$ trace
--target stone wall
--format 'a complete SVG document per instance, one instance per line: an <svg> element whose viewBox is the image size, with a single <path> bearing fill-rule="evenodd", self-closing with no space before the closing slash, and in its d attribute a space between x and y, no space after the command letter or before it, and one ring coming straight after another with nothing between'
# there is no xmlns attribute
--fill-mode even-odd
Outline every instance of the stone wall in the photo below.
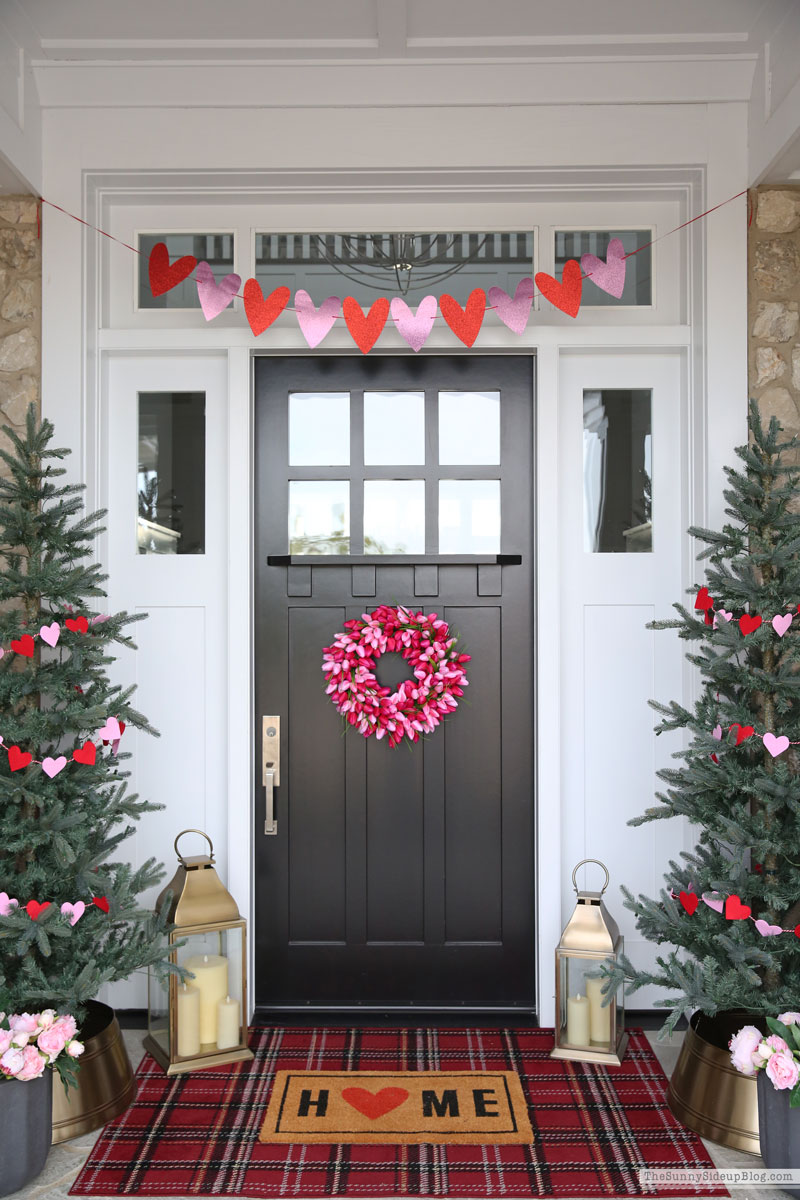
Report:
<svg viewBox="0 0 800 1200"><path fill-rule="evenodd" d="M41 242L37 233L37 205L33 196L0 196L0 426L10 424L20 430L24 427L25 416L29 403L34 402L40 412L41 348L41 285L42 273Z"/></svg>
<svg viewBox="0 0 800 1200"><path fill-rule="evenodd" d="M774 414L789 434L800 433L800 185L766 185L749 193L752 216L748 237L749 395L757 399L764 422Z"/></svg>

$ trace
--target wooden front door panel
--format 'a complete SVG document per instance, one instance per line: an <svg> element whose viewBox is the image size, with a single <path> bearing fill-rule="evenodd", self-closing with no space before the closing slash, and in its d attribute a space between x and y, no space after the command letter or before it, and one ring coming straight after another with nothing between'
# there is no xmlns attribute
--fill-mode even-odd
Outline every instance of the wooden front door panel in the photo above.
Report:
<svg viewBox="0 0 800 1200"><path fill-rule="evenodd" d="M276 790L277 835L264 836L264 789L256 792L255 917L256 1003L261 1009L534 1009L534 894L532 512L532 359L520 357L397 357L256 359L255 635L257 780L261 780L261 717L267 714L281 717L280 785ZM401 604L445 617L471 659L467 667L469 686L456 711L422 742L395 748L346 728L325 692L321 654L345 621L382 603ZM375 477L426 480L426 553L363 556L360 530L362 481ZM492 478L500 481L502 555L439 554L436 540L439 479ZM426 463L414 466L365 467L360 423L364 391L425 392ZM350 481L350 555L289 556L288 493L291 479L317 477ZM293 392L350 394L352 462L338 467L296 468L288 464L288 396ZM500 464L484 466L439 465L437 401L441 390L500 392ZM399 656L386 655L376 666L380 682L395 686L409 671Z"/></svg>

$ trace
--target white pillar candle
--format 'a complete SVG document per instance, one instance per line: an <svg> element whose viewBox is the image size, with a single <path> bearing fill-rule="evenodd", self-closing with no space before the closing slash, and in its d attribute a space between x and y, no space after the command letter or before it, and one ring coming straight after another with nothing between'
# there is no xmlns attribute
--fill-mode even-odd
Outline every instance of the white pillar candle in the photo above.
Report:
<svg viewBox="0 0 800 1200"><path fill-rule="evenodd" d="M567 1042L575 1046L588 1047L590 1040L590 1010L588 998L580 994L574 997L567 997Z"/></svg>
<svg viewBox="0 0 800 1200"><path fill-rule="evenodd" d="M241 1026L240 1017L240 1008L238 1000L227 996L218 1002L217 1011L217 1047L221 1050L240 1045Z"/></svg>
<svg viewBox="0 0 800 1200"><path fill-rule="evenodd" d="M190 1057L200 1053L200 992L195 988L183 984L177 988L177 1052L179 1056Z"/></svg>
<svg viewBox="0 0 800 1200"><path fill-rule="evenodd" d="M195 977L190 985L200 992L200 1044L215 1044L217 1035L217 1003L228 994L228 961L223 955L212 955L193 956L185 960L183 964Z"/></svg>
<svg viewBox="0 0 800 1200"><path fill-rule="evenodd" d="M611 1035L611 1006L603 1007L603 998L601 990L605 981L603 978L593 978L587 977L585 981L590 1010L590 1033L592 1042L609 1044Z"/></svg>

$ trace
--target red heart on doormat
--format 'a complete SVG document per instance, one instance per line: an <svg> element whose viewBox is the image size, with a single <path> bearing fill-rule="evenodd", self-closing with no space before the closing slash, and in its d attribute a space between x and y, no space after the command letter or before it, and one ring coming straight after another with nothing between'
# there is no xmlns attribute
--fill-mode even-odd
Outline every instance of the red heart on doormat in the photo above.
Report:
<svg viewBox="0 0 800 1200"><path fill-rule="evenodd" d="M395 1087L386 1087L374 1094L361 1087L349 1087L342 1090L342 1098L352 1107L371 1120L375 1120L398 1107L408 1099L409 1093L406 1089Z"/></svg>
<svg viewBox="0 0 800 1200"><path fill-rule="evenodd" d="M35 646L33 636L26 634L19 639L10 641L11 649L18 654L29 657L33 657Z"/></svg>
<svg viewBox="0 0 800 1200"><path fill-rule="evenodd" d="M96 761L96 745L90 740L84 743L83 747L73 750L72 757L76 762L86 765L95 765Z"/></svg>
<svg viewBox="0 0 800 1200"><path fill-rule="evenodd" d="M65 624L68 629L74 632L87 633L89 626L87 618L83 616L78 616L80 617L66 619Z"/></svg>
<svg viewBox="0 0 800 1200"><path fill-rule="evenodd" d="M565 263L562 273L562 279L560 283L552 276L544 272L537 273L535 277L535 283L542 295L552 304L571 317L576 317L580 309L582 290L582 275L580 266L576 260L570 260Z"/></svg>
<svg viewBox="0 0 800 1200"><path fill-rule="evenodd" d="M257 279L251 278L246 281L243 292L245 313L254 336L258 336L273 323L286 307L290 297L290 288L282 286L275 289L265 298Z"/></svg>
<svg viewBox="0 0 800 1200"><path fill-rule="evenodd" d="M32 754L23 751L16 745L12 745L8 748L9 766L12 772L28 766L32 761Z"/></svg>
<svg viewBox="0 0 800 1200"><path fill-rule="evenodd" d="M190 255L181 257L171 265L169 261L169 253L165 243L159 241L150 252L148 263L148 269L151 292L154 297L162 294L172 289L189 276L197 265L197 259Z"/></svg>
<svg viewBox="0 0 800 1200"><path fill-rule="evenodd" d="M386 297L379 297L365 314L356 300L349 296L343 299L343 314L348 330L363 354L367 354L375 344L386 323L389 314L390 304Z"/></svg>
<svg viewBox="0 0 800 1200"><path fill-rule="evenodd" d="M693 915L698 906L699 900L698 896L692 892L681 891L679 894L679 899L682 906L689 915Z"/></svg>
<svg viewBox="0 0 800 1200"><path fill-rule="evenodd" d="M725 917L730 920L740 920L748 918L751 914L751 908L741 902L739 896L734 894L727 898L725 906Z"/></svg>
<svg viewBox="0 0 800 1200"><path fill-rule="evenodd" d="M486 310L486 292L481 288L476 288L471 292L464 309L450 294L441 295L439 302L439 307L443 317L450 328L463 343L469 347L473 345L479 333Z"/></svg>

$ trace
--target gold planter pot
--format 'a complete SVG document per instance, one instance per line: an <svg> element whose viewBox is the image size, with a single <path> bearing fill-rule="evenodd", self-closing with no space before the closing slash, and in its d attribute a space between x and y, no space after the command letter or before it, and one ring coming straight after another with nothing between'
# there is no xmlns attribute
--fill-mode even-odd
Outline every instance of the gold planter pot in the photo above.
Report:
<svg viewBox="0 0 800 1200"><path fill-rule="evenodd" d="M52 1115L52 1143L57 1144L85 1134L99 1128L125 1111L135 1097L136 1087L131 1065L114 1012L109 1006L91 1000L87 1006L89 1012L79 1034L85 1041L85 1051L79 1060L78 1087L66 1094L60 1080L54 1080Z"/></svg>
<svg viewBox="0 0 800 1200"><path fill-rule="evenodd" d="M760 1154L756 1076L744 1076L732 1066L729 1049L723 1049L733 1034L745 1024L761 1025L761 1020L745 1012L726 1012L710 1019L699 1012L693 1015L669 1086L668 1105L678 1120L701 1136L728 1147L754 1154Z"/></svg>

